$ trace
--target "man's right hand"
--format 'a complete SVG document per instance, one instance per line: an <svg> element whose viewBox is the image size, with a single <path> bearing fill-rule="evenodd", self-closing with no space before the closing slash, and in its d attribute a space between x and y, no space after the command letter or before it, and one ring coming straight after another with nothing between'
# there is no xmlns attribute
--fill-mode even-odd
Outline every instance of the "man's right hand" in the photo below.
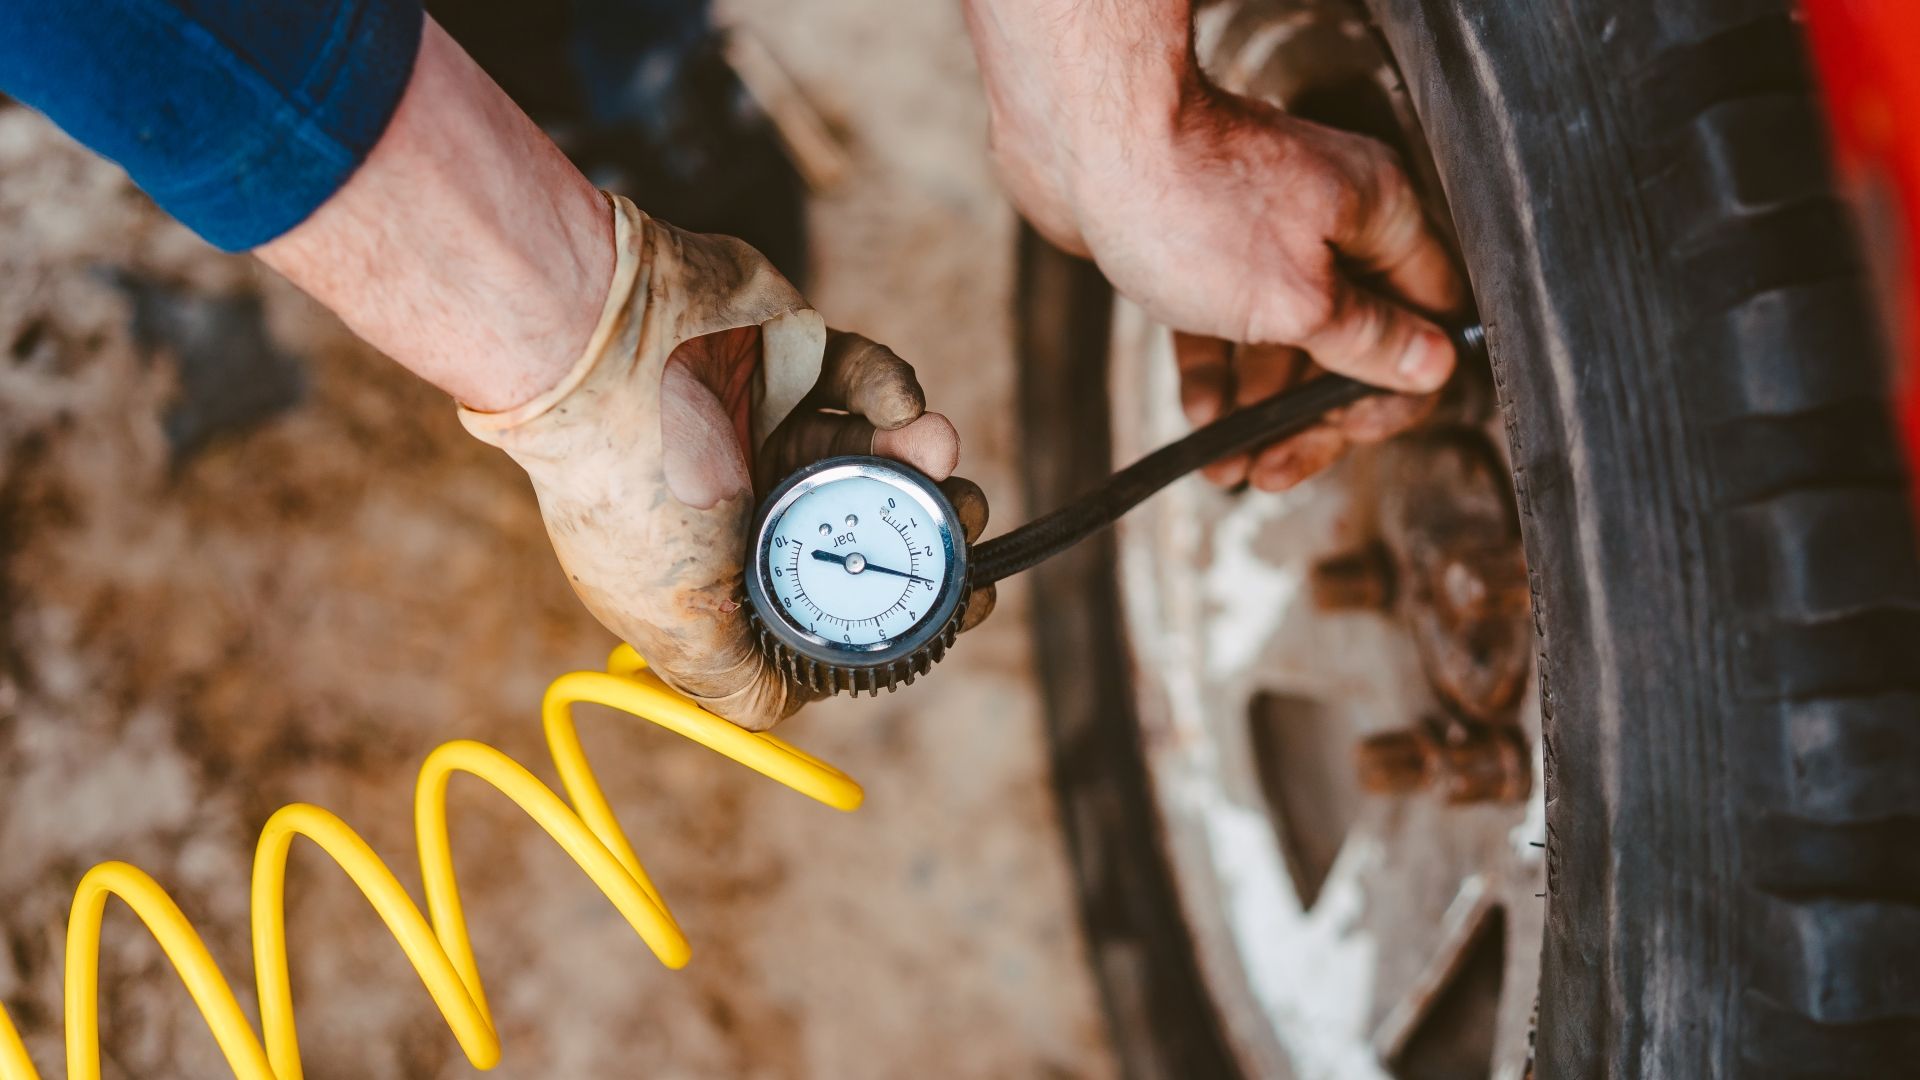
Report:
<svg viewBox="0 0 1920 1080"><path fill-rule="evenodd" d="M1008 190L1029 220L1056 245L1093 258L1118 291L1178 333L1182 406L1195 425L1288 388L1324 369L1416 396L1443 385L1454 365L1453 348L1431 317L1459 307L1465 290L1404 174L1384 144L1304 121L1210 87L1193 66L1187 3L1103 4L1069 0L969 0L969 15L992 106L993 152ZM1208 470L1216 480L1280 489L1326 465L1351 442L1378 440L1420 419L1430 404L1422 397L1379 397L1356 405L1293 438Z"/></svg>
<svg viewBox="0 0 1920 1080"><path fill-rule="evenodd" d="M1326 369L1397 391L1337 411L1291 438L1215 463L1203 473L1214 482L1282 491L1330 465L1352 445L1381 441L1418 423L1432 408L1434 391L1451 375L1455 351L1442 330L1422 312L1450 312L1462 302L1463 287L1392 152L1381 143L1286 116L1266 105L1209 90L1191 95L1169 140L1154 152L1136 152L1128 169L1076 183L1078 237L1117 287L1159 321L1174 327L1182 410L1195 426L1295 387Z"/></svg>

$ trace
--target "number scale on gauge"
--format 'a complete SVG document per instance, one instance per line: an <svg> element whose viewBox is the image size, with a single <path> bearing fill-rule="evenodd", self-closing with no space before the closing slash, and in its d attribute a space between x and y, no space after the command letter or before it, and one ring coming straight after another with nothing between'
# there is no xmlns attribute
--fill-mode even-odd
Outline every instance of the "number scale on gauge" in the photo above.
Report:
<svg viewBox="0 0 1920 1080"><path fill-rule="evenodd" d="M875 678L889 686L930 664L923 650L942 651L961 612L967 584L967 549L951 503L930 480L910 468L872 456L831 458L801 471L771 493L754 527L753 565L748 576L748 597L759 621L786 651L836 669L892 672Z"/></svg>
<svg viewBox="0 0 1920 1080"><path fill-rule="evenodd" d="M916 503L901 507L899 489L871 477L851 477L807 492L784 511L775 539L773 595L794 620L821 637L857 645L883 645L914 627L935 600L948 574L941 536Z"/></svg>

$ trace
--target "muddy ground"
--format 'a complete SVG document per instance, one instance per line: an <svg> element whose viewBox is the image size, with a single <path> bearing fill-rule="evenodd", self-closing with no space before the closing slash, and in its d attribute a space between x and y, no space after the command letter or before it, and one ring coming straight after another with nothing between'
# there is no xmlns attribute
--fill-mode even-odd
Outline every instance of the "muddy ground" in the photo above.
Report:
<svg viewBox="0 0 1920 1080"><path fill-rule="evenodd" d="M22 108L0 107L0 492L5 547L0 710L0 993L48 1074L59 1074L60 969L67 904L77 877L99 859L124 858L155 874L190 914L251 1010L246 884L256 829L283 802L329 806L362 832L418 896L410 811L414 770L438 742L464 736L497 744L552 779L536 713L542 687L561 671L598 665L613 642L576 604L551 560L527 485L508 460L462 434L447 400L355 342L325 314L247 259L219 255L164 218L125 179ZM534 1077L1105 1076L1112 1072L1076 925L1051 799L1025 630L1027 597L1016 585L931 684L886 700L818 706L782 732L865 782L867 808L848 817L812 804L689 743L598 710L582 724L604 784L695 946L688 970L665 972L582 874L512 806L476 783L455 789L455 840L468 912L506 1051L497 1075ZM1012 220L983 163L984 115L955 5L747 1L736 5L851 138L857 170L845 187L814 204L814 301L833 322L890 342L919 365L933 401L956 420L1001 522L1017 520L1008 312ZM400 952L342 875L310 847L295 856L290 889L296 996L309 1076L434 1077L472 1072ZM213 1043L152 940L120 909L109 916L102 991L109 1076L208 1077L223 1073Z"/></svg>

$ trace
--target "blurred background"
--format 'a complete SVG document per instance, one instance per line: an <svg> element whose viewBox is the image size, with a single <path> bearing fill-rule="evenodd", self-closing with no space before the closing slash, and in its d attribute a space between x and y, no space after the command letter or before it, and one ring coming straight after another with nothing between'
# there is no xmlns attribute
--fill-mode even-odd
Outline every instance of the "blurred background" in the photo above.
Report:
<svg viewBox="0 0 1920 1080"><path fill-rule="evenodd" d="M71 883L95 861L122 857L153 873L191 915L231 980L251 988L245 887L258 825L282 803L311 800L357 827L419 896L411 813L413 775L429 749L453 737L486 740L551 777L537 712L541 690L559 673L598 666L614 642L574 600L554 562L524 476L506 457L463 435L445 398L351 338L332 318L247 257L219 255L153 208L117 168L80 149L34 112L0 106L0 504L6 617L0 649L0 991L42 1065L58 1062L62 946ZM605 787L695 946L686 971L664 971L579 869L509 803L479 783L454 786L455 844L466 904L507 1054L497 1076L1111 1076L1057 826L1026 634L1027 595L1018 581L1002 590L999 614L942 668L942 692L818 705L782 732L864 782L867 805L849 817L819 806L673 736L602 709L583 710L582 728ZM772 154L722 198L699 202L718 176L691 146L645 175L647 131L621 131L622 111L654 100L615 77L590 101L579 47L541 24L562 5L467 5L435 12L604 185L626 187L669 221L747 233L797 276L832 322L889 343L916 364L931 399L962 431L965 473L985 486L1000 524L1023 519L1016 479L1010 315L1015 220L988 173L984 107L957 4L739 2L715 13L776 53L844 154L845 173L811 196L747 109L725 136ZM430 1077L472 1073L402 954L340 871L308 847L295 854L290 885L295 988L309 1076ZM101 980L109 1075L208 1077L225 1067L172 969L130 914L109 913ZM602 69L658 44L598 41ZM501 40L519 44L519 64L500 66Z"/></svg>

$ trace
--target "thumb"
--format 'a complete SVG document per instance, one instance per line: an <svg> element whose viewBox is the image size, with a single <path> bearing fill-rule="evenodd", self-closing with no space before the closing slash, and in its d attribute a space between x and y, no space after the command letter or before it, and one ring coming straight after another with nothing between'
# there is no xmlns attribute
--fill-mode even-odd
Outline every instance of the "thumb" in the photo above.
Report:
<svg viewBox="0 0 1920 1080"><path fill-rule="evenodd" d="M1330 316L1298 343L1320 366L1369 384L1403 392L1424 393L1438 389L1449 377L1456 361L1453 346L1443 331L1431 321L1338 275L1334 280Z"/></svg>

